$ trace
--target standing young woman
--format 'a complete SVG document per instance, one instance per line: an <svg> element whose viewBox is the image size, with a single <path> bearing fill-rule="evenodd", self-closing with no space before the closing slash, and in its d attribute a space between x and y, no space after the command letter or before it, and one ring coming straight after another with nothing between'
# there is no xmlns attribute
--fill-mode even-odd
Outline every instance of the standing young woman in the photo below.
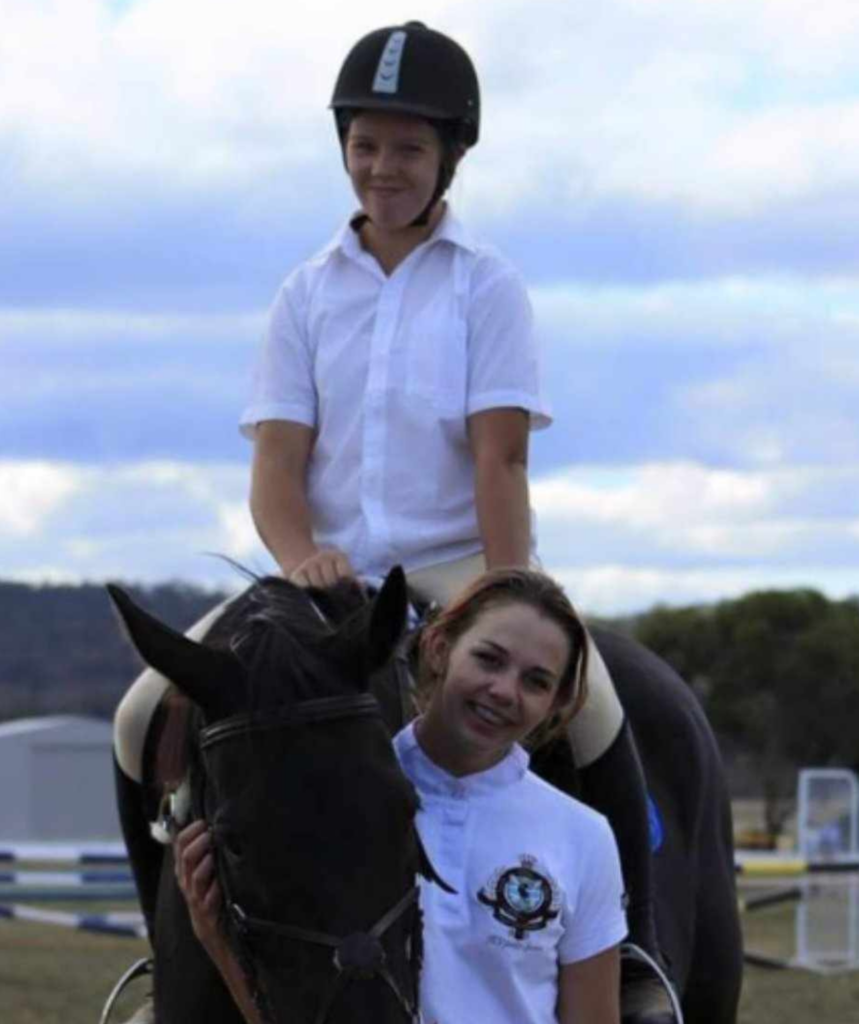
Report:
<svg viewBox="0 0 859 1024"><path fill-rule="evenodd" d="M421 796L417 824L431 861L454 892L430 883L421 887L425 953L420 995L422 1020L439 1024L478 1019L505 1024L618 1024L619 943L626 931L620 868L612 830L602 816L531 774L523 741L563 728L585 700L587 649L586 631L559 586L538 572L511 569L491 572L478 579L423 631L420 646L421 682L426 712L394 738L399 762ZM248 1022L259 1020L243 978L218 924L219 892L208 832L199 821L179 834L177 872L197 935L221 971Z"/></svg>
<svg viewBox="0 0 859 1024"><path fill-rule="evenodd" d="M549 409L542 392L529 300L519 273L494 250L473 240L443 198L462 159L480 135L480 100L477 76L470 58L456 42L416 21L371 32L352 47L338 76L331 104L344 164L360 208L327 246L287 277L274 302L241 430L255 443L250 507L259 533L285 576L302 585L328 586L342 576L383 577L393 563L403 565L412 589L426 600L443 603L487 568L528 565L537 555L527 482L528 431L549 425ZM652 911L648 817L644 782L634 744L603 661L590 644L589 700L569 730L585 800L608 817L618 839L627 889L631 940L658 958ZM145 740L153 713L169 682L150 670L140 677L121 704L115 721L120 813L145 911L154 906L160 854L150 841L140 808ZM670 1018L661 985L642 975L624 975L624 1016L633 1024L665 1024Z"/></svg>

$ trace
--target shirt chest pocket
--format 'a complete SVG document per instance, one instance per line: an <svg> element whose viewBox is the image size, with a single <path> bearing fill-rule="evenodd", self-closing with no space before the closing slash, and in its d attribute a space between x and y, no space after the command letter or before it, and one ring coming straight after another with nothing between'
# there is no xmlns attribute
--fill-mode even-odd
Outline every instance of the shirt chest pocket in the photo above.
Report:
<svg viewBox="0 0 859 1024"><path fill-rule="evenodd" d="M406 328L405 375L405 390L408 397L428 404L438 416L448 419L465 417L468 374L468 330L463 305L454 293L435 297L421 308Z"/></svg>

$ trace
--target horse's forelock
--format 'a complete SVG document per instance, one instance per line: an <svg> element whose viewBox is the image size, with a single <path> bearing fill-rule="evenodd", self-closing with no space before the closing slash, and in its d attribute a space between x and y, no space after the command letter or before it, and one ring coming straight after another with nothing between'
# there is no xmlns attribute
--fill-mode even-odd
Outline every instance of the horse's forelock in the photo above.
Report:
<svg viewBox="0 0 859 1024"><path fill-rule="evenodd" d="M250 710L290 704L294 701L328 695L319 691L326 681L320 677L320 665L354 666L354 642L359 629L352 628L367 600L358 585L347 580L328 590L302 589L279 577L268 577L259 580L247 591L229 626L228 634L221 637L245 666L248 683L248 701Z"/></svg>

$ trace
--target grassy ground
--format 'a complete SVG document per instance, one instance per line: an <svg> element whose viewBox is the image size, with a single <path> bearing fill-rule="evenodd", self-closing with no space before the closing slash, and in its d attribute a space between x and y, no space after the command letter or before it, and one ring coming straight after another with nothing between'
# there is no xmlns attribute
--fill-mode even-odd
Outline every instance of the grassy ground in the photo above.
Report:
<svg viewBox="0 0 859 1024"><path fill-rule="evenodd" d="M92 934L28 922L0 920L0 991L2 995L2 1020L14 1024L97 1024L104 1001L121 973L136 959L147 954L147 943L133 939ZM137 996L143 994L145 982L140 981Z"/></svg>
<svg viewBox="0 0 859 1024"><path fill-rule="evenodd" d="M745 973L739 1024L767 1024L772 1021L781 1024L853 1024L859 1019L859 971L827 976L796 970L771 970L748 966ZM794 922L795 908L790 904L747 913L743 920L746 948L777 957L789 957L794 954Z"/></svg>
<svg viewBox="0 0 859 1024"><path fill-rule="evenodd" d="M118 977L133 960L146 954L146 944L136 940L82 933L16 921L0 921L0 991L2 995L2 1020L11 1024L97 1024L104 1000ZM859 972L825 977L801 971L778 971L747 967L739 1024L810 1024L854 1024L859 1018ZM744 918L747 948L775 956L789 956L793 953L794 905L784 905L748 913ZM132 998L124 1004L125 1013L145 990L145 982L139 982ZM124 1008L120 1005L115 1019L121 1022Z"/></svg>

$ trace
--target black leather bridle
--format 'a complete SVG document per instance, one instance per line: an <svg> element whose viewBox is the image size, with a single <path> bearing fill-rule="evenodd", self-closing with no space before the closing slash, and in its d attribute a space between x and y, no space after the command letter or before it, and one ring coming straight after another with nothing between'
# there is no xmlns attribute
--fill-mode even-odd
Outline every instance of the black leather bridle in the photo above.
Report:
<svg viewBox="0 0 859 1024"><path fill-rule="evenodd" d="M335 983L328 987L313 1024L324 1024L337 998L350 981L378 977L389 987L407 1019L413 1022L419 1019L417 1001L421 946L418 889L416 884L367 931L345 936L337 936L249 915L231 895L232 888L224 866L224 857L216 856L218 878L225 900L227 913L241 948L241 959L246 970L250 972L254 999L261 1014L268 1016L255 976L256 972L249 941L256 935L284 937L333 949L332 964L336 971ZM371 694L362 694L302 701L283 713L262 717L251 714L238 715L204 728L199 735L202 755L226 740L338 719L369 716L380 717L379 704ZM411 910L414 914L409 956L414 996L405 995L390 970L382 940L387 930ZM213 831L213 841L217 851L217 834Z"/></svg>

